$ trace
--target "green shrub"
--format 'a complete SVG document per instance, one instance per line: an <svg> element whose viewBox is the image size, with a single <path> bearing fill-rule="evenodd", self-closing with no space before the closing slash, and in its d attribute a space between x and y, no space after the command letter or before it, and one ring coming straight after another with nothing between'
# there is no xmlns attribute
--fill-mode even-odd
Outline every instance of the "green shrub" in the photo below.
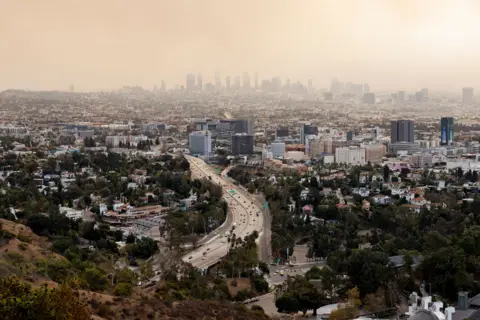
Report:
<svg viewBox="0 0 480 320"><path fill-rule="evenodd" d="M116 286L115 291L115 295L119 296L126 297L130 296L132 292L132 285L128 283L120 283Z"/></svg>
<svg viewBox="0 0 480 320"><path fill-rule="evenodd" d="M106 276L99 270L95 268L87 268L84 273L84 278L88 285L91 290L96 291L101 291L107 288L108 286L108 280Z"/></svg>
<svg viewBox="0 0 480 320"><path fill-rule="evenodd" d="M17 235L17 239L23 242L30 243L31 243L32 240L31 239L29 236L21 235Z"/></svg>

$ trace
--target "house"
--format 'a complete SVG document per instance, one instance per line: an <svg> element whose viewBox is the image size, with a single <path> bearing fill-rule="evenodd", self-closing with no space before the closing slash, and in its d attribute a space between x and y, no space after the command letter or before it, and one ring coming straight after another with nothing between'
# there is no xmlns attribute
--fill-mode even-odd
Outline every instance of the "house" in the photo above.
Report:
<svg viewBox="0 0 480 320"><path fill-rule="evenodd" d="M192 194L187 198L180 200L181 205L185 208L191 208L196 201L198 200L198 196L196 194Z"/></svg>
<svg viewBox="0 0 480 320"><path fill-rule="evenodd" d="M312 215L313 211L313 206L311 205L306 205L302 207L302 213L306 215Z"/></svg>
<svg viewBox="0 0 480 320"><path fill-rule="evenodd" d="M307 200L310 194L310 190L309 188L305 188L305 189L301 191L300 195L300 199L303 200Z"/></svg>
<svg viewBox="0 0 480 320"><path fill-rule="evenodd" d="M423 197L415 197L417 198L413 198L410 202L411 204L416 205L422 206L429 205L430 203L430 201L428 201Z"/></svg>
<svg viewBox="0 0 480 320"><path fill-rule="evenodd" d="M372 198L372 199L375 204L380 205L389 205L391 202L392 204L392 198L388 196L384 195L377 195Z"/></svg>

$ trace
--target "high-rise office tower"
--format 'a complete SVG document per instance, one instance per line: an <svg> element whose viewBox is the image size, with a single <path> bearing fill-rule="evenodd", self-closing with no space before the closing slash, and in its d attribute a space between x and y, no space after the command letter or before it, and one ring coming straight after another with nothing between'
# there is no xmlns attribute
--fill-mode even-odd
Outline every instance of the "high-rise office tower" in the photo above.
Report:
<svg viewBox="0 0 480 320"><path fill-rule="evenodd" d="M215 88L217 91L221 90L222 86L220 75L217 71L214 76L215 78Z"/></svg>
<svg viewBox="0 0 480 320"><path fill-rule="evenodd" d="M254 79L254 81L255 89L259 89L259 83L258 72L255 72Z"/></svg>
<svg viewBox="0 0 480 320"><path fill-rule="evenodd" d="M305 124L300 127L300 142L301 144L305 144L306 136L313 135L317 135L318 133L318 127L306 124Z"/></svg>
<svg viewBox="0 0 480 320"><path fill-rule="evenodd" d="M423 101L424 99L423 92L421 91L419 91L415 93L415 101L419 103Z"/></svg>
<svg viewBox="0 0 480 320"><path fill-rule="evenodd" d="M208 131L194 131L189 134L189 148L191 153L193 154L210 155L212 151L212 144L211 133Z"/></svg>
<svg viewBox="0 0 480 320"><path fill-rule="evenodd" d="M441 126L441 145L453 145L454 131L454 118L452 117L442 117L440 122Z"/></svg>
<svg viewBox="0 0 480 320"><path fill-rule="evenodd" d="M308 88L309 92L312 92L313 90L313 83L312 79L309 79L308 82Z"/></svg>
<svg viewBox="0 0 480 320"><path fill-rule="evenodd" d="M187 74L186 77L186 90L189 91L194 91L195 89L195 75L193 74Z"/></svg>
<svg viewBox="0 0 480 320"><path fill-rule="evenodd" d="M398 102L403 103L405 100L405 91L398 91L397 96Z"/></svg>
<svg viewBox="0 0 480 320"><path fill-rule="evenodd" d="M166 84L164 80L162 80L161 83L161 92L166 92Z"/></svg>
<svg viewBox="0 0 480 320"><path fill-rule="evenodd" d="M231 137L231 149L232 155L236 156L237 155L244 155L253 154L254 148L254 142L253 135L248 134L244 133L237 133Z"/></svg>
<svg viewBox="0 0 480 320"><path fill-rule="evenodd" d="M280 138L285 138L289 136L289 131L288 127L278 127L276 130L275 134L275 138L276 140Z"/></svg>
<svg viewBox="0 0 480 320"><path fill-rule="evenodd" d="M240 76L236 76L234 80L234 87L237 91L238 90L241 88L241 80Z"/></svg>
<svg viewBox="0 0 480 320"><path fill-rule="evenodd" d="M414 122L411 120L393 120L395 121L391 121L391 143L402 142L406 142L413 143L414 141Z"/></svg>
<svg viewBox="0 0 480 320"><path fill-rule="evenodd" d="M363 98L363 103L370 104L375 104L376 102L376 98L374 93L368 92L369 93L364 93Z"/></svg>
<svg viewBox="0 0 480 320"><path fill-rule="evenodd" d="M428 101L429 99L429 93L428 88L422 88L421 90L422 96L422 100L424 101Z"/></svg>
<svg viewBox="0 0 480 320"><path fill-rule="evenodd" d="M248 73L246 72L244 72L243 75L243 89L246 90L250 90L251 87L250 82L250 77Z"/></svg>
<svg viewBox="0 0 480 320"><path fill-rule="evenodd" d="M370 92L370 88L368 83L364 83L363 86L363 93L368 93Z"/></svg>
<svg viewBox="0 0 480 320"><path fill-rule="evenodd" d="M465 104L470 104L474 102L474 89L471 87L464 87L462 90L462 102Z"/></svg>
<svg viewBox="0 0 480 320"><path fill-rule="evenodd" d="M231 85L231 80L230 76L227 76L225 80L226 90L229 91L230 91Z"/></svg>
<svg viewBox="0 0 480 320"><path fill-rule="evenodd" d="M203 84L202 75L199 73L198 72L197 79L197 90L202 91L203 89Z"/></svg>

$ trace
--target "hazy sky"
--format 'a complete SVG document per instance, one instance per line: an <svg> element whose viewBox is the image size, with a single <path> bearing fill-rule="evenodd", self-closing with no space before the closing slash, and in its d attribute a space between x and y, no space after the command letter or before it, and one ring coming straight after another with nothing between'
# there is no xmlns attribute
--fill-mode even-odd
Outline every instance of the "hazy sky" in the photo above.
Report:
<svg viewBox="0 0 480 320"><path fill-rule="evenodd" d="M149 89L165 80L168 87L176 83L184 84L186 72L203 73L204 82L212 80L214 72L234 76L246 71L252 74L257 71L260 78L278 76L304 81L312 77L315 87L327 87L333 76L351 82L368 82L372 90L428 88L455 91L464 86L480 86L480 1L402 0L171 0L0 0L0 90L10 88L47 89L67 89L71 83L79 90L113 89L125 85L141 85Z"/></svg>

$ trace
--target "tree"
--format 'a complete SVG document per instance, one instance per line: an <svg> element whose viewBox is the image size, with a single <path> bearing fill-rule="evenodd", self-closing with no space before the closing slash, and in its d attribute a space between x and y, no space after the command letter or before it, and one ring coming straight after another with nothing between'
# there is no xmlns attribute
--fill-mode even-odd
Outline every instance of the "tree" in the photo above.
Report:
<svg viewBox="0 0 480 320"><path fill-rule="evenodd" d="M57 320L61 319L88 320L91 316L87 305L81 301L77 294L72 290L70 284L62 284L56 288L50 289L46 286L35 288L15 278L0 278L0 312L1 318L5 320L30 319Z"/></svg>
<svg viewBox="0 0 480 320"><path fill-rule="evenodd" d="M293 295L288 293L280 296L275 302L275 306L277 307L277 311L281 313L296 313L299 311L300 307L298 299Z"/></svg>
<svg viewBox="0 0 480 320"><path fill-rule="evenodd" d="M363 295L376 292L379 287L388 283L389 279L394 278L394 270L389 264L388 256L384 253L370 250L361 250L353 252L348 261L348 266L347 275L349 276L350 280L358 289Z"/></svg>
<svg viewBox="0 0 480 320"><path fill-rule="evenodd" d="M325 297L323 293L316 289L314 285L307 279L301 276L297 276L295 277L288 277L285 283L283 284L282 293L276 301L276 305L279 312L295 312L302 311L305 315L308 310L313 310L316 316L316 309L325 303Z"/></svg>
<svg viewBox="0 0 480 320"><path fill-rule="evenodd" d="M126 239L126 243L128 244L131 243L135 243L135 236L131 233L129 233Z"/></svg>
<svg viewBox="0 0 480 320"><path fill-rule="evenodd" d="M390 174L390 169L388 165L384 165L383 170L383 177L385 182L387 182L389 180Z"/></svg>
<svg viewBox="0 0 480 320"><path fill-rule="evenodd" d="M115 291L115 295L119 296L126 297L130 296L132 292L132 285L128 283L120 283L116 286Z"/></svg>
<svg viewBox="0 0 480 320"><path fill-rule="evenodd" d="M310 186L313 188L318 189L319 187L319 183L316 177L314 175L312 178L311 176L310 182Z"/></svg>
<svg viewBox="0 0 480 320"><path fill-rule="evenodd" d="M106 276L96 268L87 268L84 273L84 277L90 289L94 291L101 291L107 288L108 284L108 280Z"/></svg>
<svg viewBox="0 0 480 320"><path fill-rule="evenodd" d="M477 171L473 171L472 175L471 182L477 182L478 180L478 173Z"/></svg>
<svg viewBox="0 0 480 320"><path fill-rule="evenodd" d="M133 248L133 252L132 252L134 256L143 259L147 259L157 252L159 248L157 242L152 239L147 237L143 237L143 238L137 240Z"/></svg>

